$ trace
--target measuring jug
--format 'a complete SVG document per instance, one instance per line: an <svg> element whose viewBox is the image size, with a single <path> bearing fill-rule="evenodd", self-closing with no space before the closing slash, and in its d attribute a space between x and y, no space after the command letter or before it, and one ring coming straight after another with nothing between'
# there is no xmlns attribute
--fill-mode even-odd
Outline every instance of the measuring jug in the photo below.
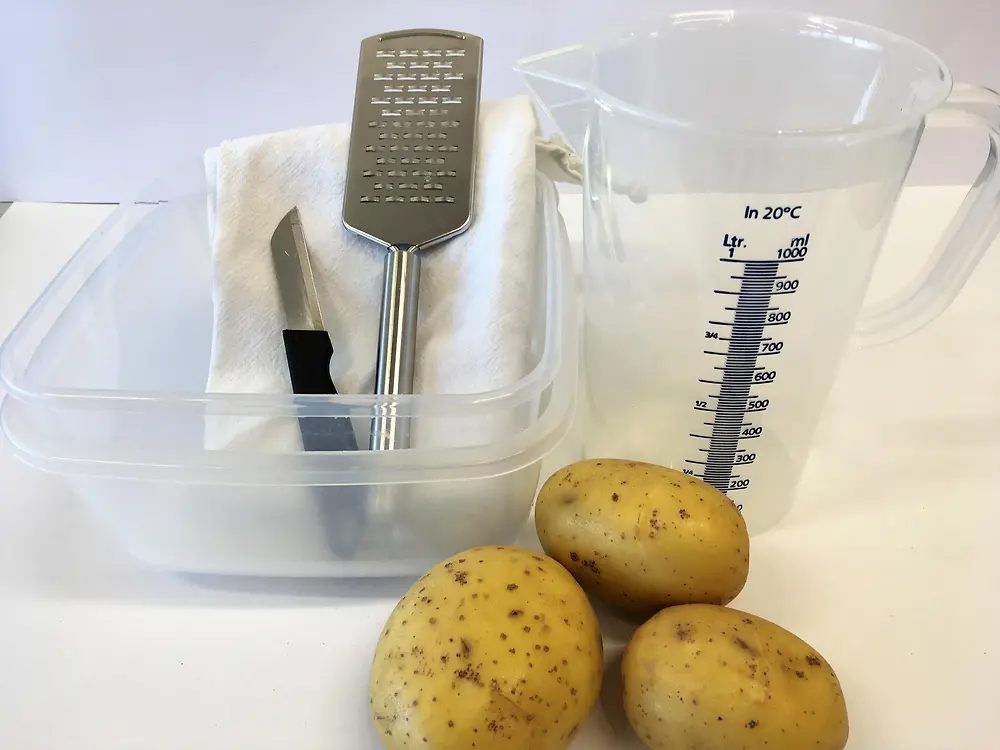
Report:
<svg viewBox="0 0 1000 750"><path fill-rule="evenodd" d="M1000 96L986 89L954 84L947 68L936 56L909 40L856 22L776 11L725 11L672 14L600 40L524 59L517 64L536 100L583 159L586 430L585 454L653 461L704 479L737 502L753 534L775 523L788 509L839 360L852 333L869 342L883 342L915 331L948 307L1000 229ZM991 141L988 162L920 275L875 309L861 309L871 271L925 125L983 128Z"/></svg>

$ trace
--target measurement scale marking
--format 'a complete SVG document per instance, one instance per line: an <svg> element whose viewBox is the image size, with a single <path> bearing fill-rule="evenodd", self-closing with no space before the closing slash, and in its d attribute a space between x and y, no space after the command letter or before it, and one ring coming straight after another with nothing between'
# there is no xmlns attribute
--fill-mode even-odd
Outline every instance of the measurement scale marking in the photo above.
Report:
<svg viewBox="0 0 1000 750"><path fill-rule="evenodd" d="M740 477L733 474L737 443L742 440L753 439L759 436L742 434L744 429L752 424L745 421L754 373L765 369L756 363L767 322L767 314L778 309L770 304L780 264L802 259L762 261L720 258L723 262L738 262L744 265L736 308L725 308L734 312L725 364L721 369L723 374L716 406L716 416L711 435L707 437L709 444L702 478L721 492L730 492L731 481Z"/></svg>
<svg viewBox="0 0 1000 750"><path fill-rule="evenodd" d="M765 266L772 264L780 264L796 262L802 262L806 258L801 257L797 258L789 258L777 260L750 260L734 258L719 258L720 261L731 263L742 263L746 264L748 269L756 267Z"/></svg>

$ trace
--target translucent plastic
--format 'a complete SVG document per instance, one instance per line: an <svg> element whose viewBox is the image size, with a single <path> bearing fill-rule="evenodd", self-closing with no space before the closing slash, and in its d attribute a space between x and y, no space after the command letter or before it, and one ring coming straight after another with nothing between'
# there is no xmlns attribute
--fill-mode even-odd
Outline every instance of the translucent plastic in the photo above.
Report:
<svg viewBox="0 0 1000 750"><path fill-rule="evenodd" d="M31 465L60 475L112 528L136 556L155 566L181 571L264 575L377 576L420 572L447 555L473 545L512 542L528 518L542 459L568 430L575 403L577 363L575 309L565 295L570 260L553 184L539 177L537 260L524 301L532 310L530 373L497 392L395 397L395 412L423 437L418 448L385 452L278 453L259 446L206 451L205 434L235 416L284 421L297 430L297 416L352 417L360 436L384 397L206 394L212 327L210 244L201 164L193 163L150 189L156 199L120 207L77 253L15 329L0 352L0 381L8 394L0 410L3 434L18 456ZM364 497L367 514L363 530L346 548L337 521L341 501Z"/></svg>
<svg viewBox="0 0 1000 750"><path fill-rule="evenodd" d="M599 40L522 60L518 66L537 100L584 159L585 186L585 374L588 396L587 454L652 460L703 477L739 504L753 532L769 527L788 509L842 351L853 333L871 344L912 332L936 317L958 293L1000 227L997 156L1000 151L1000 97L988 90L952 85L950 73L934 55L906 39L857 23L782 12L690 12L664 18ZM876 310L861 310L865 293L892 211L926 123L983 128L990 135L990 157L967 199L921 275Z"/></svg>

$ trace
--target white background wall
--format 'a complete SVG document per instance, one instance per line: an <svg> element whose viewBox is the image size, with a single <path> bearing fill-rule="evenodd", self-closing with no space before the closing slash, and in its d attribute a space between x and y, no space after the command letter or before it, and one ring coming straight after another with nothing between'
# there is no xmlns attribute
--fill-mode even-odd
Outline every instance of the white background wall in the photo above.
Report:
<svg viewBox="0 0 1000 750"><path fill-rule="evenodd" d="M350 119L358 44L362 37L396 28L441 26L470 31L486 38L484 97L501 97L522 90L509 65L519 57L581 40L611 22L657 10L751 6L752 0L666 2L647 0L0 0L0 199L114 201L128 198L164 166L183 157L197 158L204 148L228 137L295 126ZM891 28L934 49L950 63L957 78L1000 88L1000 3L995 0L771 0L765 4L844 16ZM960 147L962 139L934 137L918 157L918 177L921 182L967 182L980 151Z"/></svg>

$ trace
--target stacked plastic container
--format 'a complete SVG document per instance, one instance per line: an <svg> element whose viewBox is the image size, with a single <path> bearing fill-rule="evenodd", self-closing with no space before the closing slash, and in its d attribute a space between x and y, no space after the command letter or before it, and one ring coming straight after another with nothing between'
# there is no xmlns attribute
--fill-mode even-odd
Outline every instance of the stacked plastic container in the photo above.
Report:
<svg viewBox="0 0 1000 750"><path fill-rule="evenodd" d="M481 394L397 396L397 414L438 437L434 443L393 452L264 452L250 448L207 450L203 438L212 421L244 416L293 420L300 416L350 417L365 430L380 397L205 393L213 334L211 260L204 179L200 163L192 163L149 189L150 198L119 207L67 264L8 338L0 354L0 382L8 394L0 409L3 436L22 461L60 476L110 527L135 556L156 567L189 572L263 575L378 576L420 572L446 555L474 545L512 542L527 520L539 476L540 461L564 437L572 418L576 389L576 329L570 300L571 262L553 185L540 177L537 248L531 292L532 321L529 374L506 388ZM335 543L336 506L347 494L366 497L365 522L348 554ZM478 428L502 417L510 428L501 434Z"/></svg>

